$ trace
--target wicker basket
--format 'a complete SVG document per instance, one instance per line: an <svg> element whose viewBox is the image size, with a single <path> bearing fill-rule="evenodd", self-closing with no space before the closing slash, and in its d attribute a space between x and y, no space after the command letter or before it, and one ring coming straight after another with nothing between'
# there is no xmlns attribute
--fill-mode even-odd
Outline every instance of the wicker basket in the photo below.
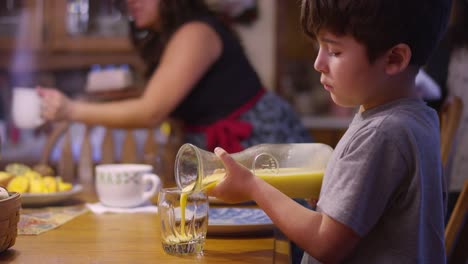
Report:
<svg viewBox="0 0 468 264"><path fill-rule="evenodd" d="M17 235L17 226L19 219L19 213L21 205L20 194L18 193L10 193L10 197L4 200L0 200L0 252L2 252L13 246L15 242Z"/></svg>

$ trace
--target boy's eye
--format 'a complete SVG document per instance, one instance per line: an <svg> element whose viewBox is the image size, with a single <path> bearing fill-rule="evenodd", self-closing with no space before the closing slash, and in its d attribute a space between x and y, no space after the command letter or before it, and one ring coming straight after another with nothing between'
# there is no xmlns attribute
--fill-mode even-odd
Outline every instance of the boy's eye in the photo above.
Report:
<svg viewBox="0 0 468 264"><path fill-rule="evenodd" d="M329 56L335 57L340 55L342 53L338 52L329 51L329 53L328 51Z"/></svg>

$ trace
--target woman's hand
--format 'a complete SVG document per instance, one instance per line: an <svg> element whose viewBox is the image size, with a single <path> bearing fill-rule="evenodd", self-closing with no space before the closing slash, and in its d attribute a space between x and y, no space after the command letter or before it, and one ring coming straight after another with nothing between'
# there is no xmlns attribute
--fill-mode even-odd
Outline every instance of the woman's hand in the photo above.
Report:
<svg viewBox="0 0 468 264"><path fill-rule="evenodd" d="M223 149L218 147L214 151L216 155L220 158L224 165L226 169L226 174L223 180L217 184L214 188L208 191L208 195L216 197L228 203L237 203L246 201L252 199L252 190L254 189L255 181L259 179L253 175L251 171L246 168L238 163Z"/></svg>
<svg viewBox="0 0 468 264"><path fill-rule="evenodd" d="M37 87L37 91L39 95L42 99L42 105L41 116L46 120L54 121L67 120L71 119L72 111L72 106L73 102L61 92L55 89L39 87Z"/></svg>

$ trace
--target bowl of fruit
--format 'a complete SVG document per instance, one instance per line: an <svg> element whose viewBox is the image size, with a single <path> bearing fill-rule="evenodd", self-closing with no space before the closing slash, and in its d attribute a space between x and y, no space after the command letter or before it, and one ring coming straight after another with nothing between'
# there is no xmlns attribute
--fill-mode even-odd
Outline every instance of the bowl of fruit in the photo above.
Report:
<svg viewBox="0 0 468 264"><path fill-rule="evenodd" d="M4 187L0 187L0 248L0 252L2 252L13 246L15 242L17 235L17 226L19 219L19 213L21 206L20 194L15 192L8 192Z"/></svg>
<svg viewBox="0 0 468 264"><path fill-rule="evenodd" d="M82 191L82 186L78 184L74 185L68 182L63 181L62 177L54 175L53 170L49 168L47 169L42 168L42 169L31 168L23 164L15 163L7 164L4 171L0 171L0 186L4 186L10 192L16 192L21 194L21 202L23 206L39 206L50 205L62 202L74 196Z"/></svg>

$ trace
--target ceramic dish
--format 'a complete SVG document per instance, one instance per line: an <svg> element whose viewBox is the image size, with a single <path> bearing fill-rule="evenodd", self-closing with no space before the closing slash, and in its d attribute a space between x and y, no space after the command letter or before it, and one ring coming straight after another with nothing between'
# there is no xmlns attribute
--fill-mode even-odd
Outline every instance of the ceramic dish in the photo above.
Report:
<svg viewBox="0 0 468 264"><path fill-rule="evenodd" d="M209 203L213 205L227 205L231 206L234 204L231 204L227 203L222 200L219 199L215 197L209 196L208 199L209 199ZM235 204L236 205L255 205L255 202L253 201L248 201L244 202Z"/></svg>
<svg viewBox="0 0 468 264"><path fill-rule="evenodd" d="M43 194L39 194L23 193L21 196L21 202L23 206L38 206L51 205L59 203L71 198L81 192L83 188L81 184L75 184L71 190L62 192L47 193Z"/></svg>
<svg viewBox="0 0 468 264"><path fill-rule="evenodd" d="M224 207L221 208L209 208L208 234L219 235L251 234L254 233L268 232L273 230L273 224L269 217L265 214L263 210L255 208Z"/></svg>

